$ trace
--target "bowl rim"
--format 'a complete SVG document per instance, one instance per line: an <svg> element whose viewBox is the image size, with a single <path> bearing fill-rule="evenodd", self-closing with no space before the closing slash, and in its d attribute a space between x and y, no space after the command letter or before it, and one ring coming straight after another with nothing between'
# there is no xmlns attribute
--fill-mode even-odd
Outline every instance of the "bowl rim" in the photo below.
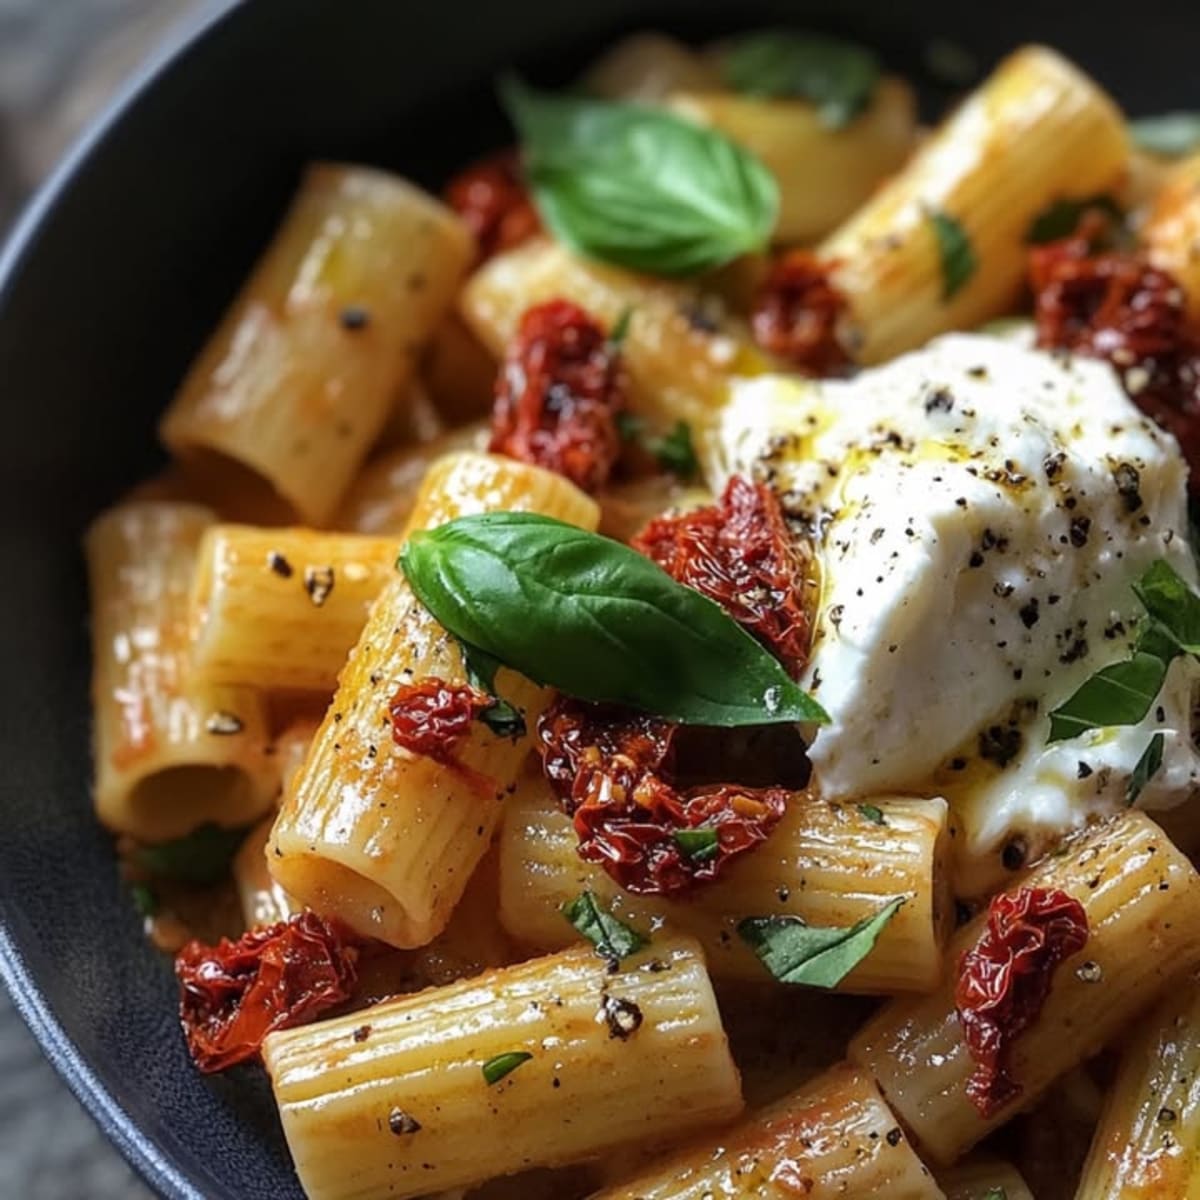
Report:
<svg viewBox="0 0 1200 1200"><path fill-rule="evenodd" d="M137 1125L100 1076L97 1067L77 1046L32 973L0 894L0 980L46 1058L102 1133L150 1188L168 1200L205 1200L182 1167ZM25 204L0 248L0 320L8 297L35 255L47 220L80 174L102 149L131 110L150 99L155 88L182 58L198 51L248 0L202 0L195 11L170 22L146 57L81 132Z"/></svg>

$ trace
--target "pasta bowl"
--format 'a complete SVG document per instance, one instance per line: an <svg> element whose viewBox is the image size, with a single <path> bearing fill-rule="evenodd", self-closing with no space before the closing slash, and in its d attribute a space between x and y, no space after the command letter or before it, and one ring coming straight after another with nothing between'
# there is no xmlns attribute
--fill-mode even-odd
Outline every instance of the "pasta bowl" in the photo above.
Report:
<svg viewBox="0 0 1200 1200"><path fill-rule="evenodd" d="M944 97L928 70L929 46L939 38L967 48L983 66L1024 40L1050 42L1084 65L1135 113L1186 103L1197 20L1191 4L1144 5L1140 24L1154 59L1130 53L1129 12L1100 4L1083 23L1073 9L1027 3L970 7L936 0L903 8L873 2L731 5L717 0L661 0L651 13L634 0L419 6L372 0L346 5L300 0L282 5L227 2L209 7L169 51L150 65L69 156L30 207L0 258L0 394L9 431L0 448L0 536L7 579L0 595L5 765L0 781L0 973L45 1051L92 1116L154 1187L176 1200L301 1197L261 1072L247 1067L212 1081L192 1071L173 1015L175 984L168 963L147 944L118 876L110 838L91 820L86 600L78 537L92 515L158 462L154 421L277 219L305 161L336 157L392 167L435 188L456 165L509 136L491 92L496 71L517 63L551 84L565 79L582 55L622 28L656 25L688 35L782 20L853 33Z"/></svg>

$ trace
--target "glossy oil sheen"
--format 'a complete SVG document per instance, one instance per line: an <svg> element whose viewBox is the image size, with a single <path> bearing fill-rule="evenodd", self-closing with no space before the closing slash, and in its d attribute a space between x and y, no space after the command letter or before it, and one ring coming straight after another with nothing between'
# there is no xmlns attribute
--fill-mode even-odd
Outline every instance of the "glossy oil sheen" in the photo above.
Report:
<svg viewBox="0 0 1200 1200"><path fill-rule="evenodd" d="M784 18L865 37L897 68L918 72L927 37L945 35L976 52L984 65L1022 40L1045 40L1078 59L1137 113L1195 105L1193 52L1200 21L1191 3L1052 5L1019 0L999 6L928 0L921 3L677 0L510 0L506 3L418 4L395 0L255 0L235 6L225 0L191 29L189 46L151 70L55 177L0 258L0 399L5 423L0 445L0 745L0 970L42 1043L85 1104L150 1181L170 1198L295 1200L299 1195L261 1073L248 1069L208 1080L190 1070L174 1019L174 987L168 965L143 942L132 907L118 884L111 846L90 819L85 591L77 540L88 517L157 463L154 422L190 359L270 232L305 159L322 156L363 159L435 184L461 160L506 136L488 84L497 67L517 63L547 85L563 81L586 54L623 29L654 25L696 35Z"/></svg>

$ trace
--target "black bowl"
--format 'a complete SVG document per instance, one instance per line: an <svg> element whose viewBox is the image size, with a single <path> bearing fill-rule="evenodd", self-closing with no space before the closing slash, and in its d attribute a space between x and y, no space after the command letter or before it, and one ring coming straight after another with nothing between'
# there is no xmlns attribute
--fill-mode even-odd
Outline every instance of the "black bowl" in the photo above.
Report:
<svg viewBox="0 0 1200 1200"><path fill-rule="evenodd" d="M868 2L734 4L711 0L510 0L506 3L406 4L396 0L263 0L238 5L226 0L203 15L182 46L150 67L61 167L28 212L0 260L0 396L9 432L0 444L0 648L0 721L6 758L0 780L0 972L49 1057L112 1139L163 1195L180 1198L300 1197L263 1078L251 1069L208 1080L191 1070L176 1024L169 965L148 946L117 875L110 841L92 821L89 795L86 600L77 540L88 517L156 464L155 417L275 222L305 159L331 157L378 162L435 186L453 165L506 137L489 85L496 68L518 62L548 84L564 80L585 53L622 29L659 26L697 35L768 20L797 20L862 36L899 68L923 76L922 47L942 35L974 51L984 66L1020 41L1038 39L1058 46L1086 66L1135 112L1195 104L1192 57L1200 20L1188 0L1129 8L1097 1L1082 19L1077 5ZM926 102L947 98L926 78Z"/></svg>

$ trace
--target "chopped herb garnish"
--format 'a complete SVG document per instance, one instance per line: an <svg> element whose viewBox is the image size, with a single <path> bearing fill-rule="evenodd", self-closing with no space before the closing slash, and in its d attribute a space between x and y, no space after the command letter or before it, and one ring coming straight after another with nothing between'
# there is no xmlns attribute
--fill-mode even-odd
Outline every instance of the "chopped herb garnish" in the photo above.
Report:
<svg viewBox="0 0 1200 1200"><path fill-rule="evenodd" d="M480 649L460 640L459 644L468 681L473 687L485 692L493 698L492 704L480 712L477 719L499 737L520 738L528 731L522 712L509 702L498 696L495 689L495 677L501 663L493 657Z"/></svg>
<svg viewBox="0 0 1200 1200"><path fill-rule="evenodd" d="M686 275L720 266L743 254L765 248L774 230L779 203L776 179L760 160L720 132L667 112L633 104L537 92L510 78L500 87L503 100L521 138L525 173L543 221L559 239L576 251L639 271L662 275Z"/></svg>
<svg viewBox="0 0 1200 1200"><path fill-rule="evenodd" d="M1165 157L1182 157L1200 148L1200 112L1176 111L1152 117L1140 118L1129 122L1129 129L1135 143L1143 149Z"/></svg>
<svg viewBox="0 0 1200 1200"><path fill-rule="evenodd" d="M983 1200L1008 1200L1005 1187L994 1187L989 1189L983 1196Z"/></svg>
<svg viewBox="0 0 1200 1200"><path fill-rule="evenodd" d="M799 97L815 105L823 125L839 129L854 119L868 105L881 73L877 57L862 45L827 36L787 30L767 30L738 37L722 55L721 67L725 80L734 90L750 95L772 97Z"/></svg>
<svg viewBox="0 0 1200 1200"><path fill-rule="evenodd" d="M1076 232L1085 213L1092 211L1099 212L1119 224L1124 221L1124 212L1110 194L1102 193L1087 197L1056 200L1046 207L1032 222L1026 236L1026 241L1035 244L1042 244L1068 237Z"/></svg>
<svg viewBox="0 0 1200 1200"><path fill-rule="evenodd" d="M563 905L561 911L566 918L582 935L593 943L599 955L612 964L616 963L647 945L648 941L643 935L614 916L604 907L594 893L586 890L573 900Z"/></svg>
<svg viewBox="0 0 1200 1200"><path fill-rule="evenodd" d="M684 854L694 862L703 862L712 859L719 851L719 838L716 830L709 828L678 829L674 834L674 840Z"/></svg>
<svg viewBox="0 0 1200 1200"><path fill-rule="evenodd" d="M624 442L632 442L639 438L644 428L644 422L642 418L634 414L623 411L616 414L615 421L619 437Z"/></svg>
<svg viewBox="0 0 1200 1200"><path fill-rule="evenodd" d="M199 885L214 883L227 875L233 858L248 833L245 828L225 829L207 823L185 837L162 843L138 846L131 855L132 861L143 870L153 875Z"/></svg>
<svg viewBox="0 0 1200 1200"><path fill-rule="evenodd" d="M153 917L158 912L159 906L158 898L150 888L143 884L134 884L131 888L131 895L136 909L142 917Z"/></svg>
<svg viewBox="0 0 1200 1200"><path fill-rule="evenodd" d="M942 299L947 302L968 282L978 268L978 261L967 233L957 219L945 212L933 211L928 214L928 219L936 241L942 273Z"/></svg>
<svg viewBox="0 0 1200 1200"><path fill-rule="evenodd" d="M875 805L867 803L862 803L857 806L859 813L868 820L878 825L885 825L886 823L884 815L881 809Z"/></svg>
<svg viewBox="0 0 1200 1200"><path fill-rule="evenodd" d="M904 903L904 897L896 897L873 915L845 928L813 927L796 916L750 917L741 921L737 928L740 937L751 947L773 977L782 982L828 988L836 987L873 948L880 933Z"/></svg>
<svg viewBox="0 0 1200 1200"><path fill-rule="evenodd" d="M532 1054L525 1051L511 1051L493 1057L485 1062L482 1066L482 1075L489 1086L494 1085L520 1066L532 1058Z"/></svg>
<svg viewBox="0 0 1200 1200"><path fill-rule="evenodd" d="M829 720L823 710L787 673L781 664L714 602L678 582L643 555L619 542L537 514L498 512L460 518L435 529L414 533L402 548L399 564L419 599L449 633L531 679L587 701L618 703L679 723L726 727Z"/></svg>
<svg viewBox="0 0 1200 1200"><path fill-rule="evenodd" d="M683 479L690 479L696 475L699 465L692 439L691 426L686 422L679 419L669 433L651 442L649 447L662 467L674 473Z"/></svg>
<svg viewBox="0 0 1200 1200"><path fill-rule="evenodd" d="M1165 560L1158 560L1133 584L1133 590L1151 617L1182 652L1200 656L1200 597L1193 593L1187 584Z"/></svg>
<svg viewBox="0 0 1200 1200"><path fill-rule="evenodd" d="M632 305L627 305L621 311L609 335L608 341L611 346L618 348L624 343L631 325L634 309Z"/></svg>
<svg viewBox="0 0 1200 1200"><path fill-rule="evenodd" d="M1126 790L1126 804L1132 806L1137 800L1145 786L1161 767L1163 759L1164 735L1161 731L1153 735L1131 773Z"/></svg>

